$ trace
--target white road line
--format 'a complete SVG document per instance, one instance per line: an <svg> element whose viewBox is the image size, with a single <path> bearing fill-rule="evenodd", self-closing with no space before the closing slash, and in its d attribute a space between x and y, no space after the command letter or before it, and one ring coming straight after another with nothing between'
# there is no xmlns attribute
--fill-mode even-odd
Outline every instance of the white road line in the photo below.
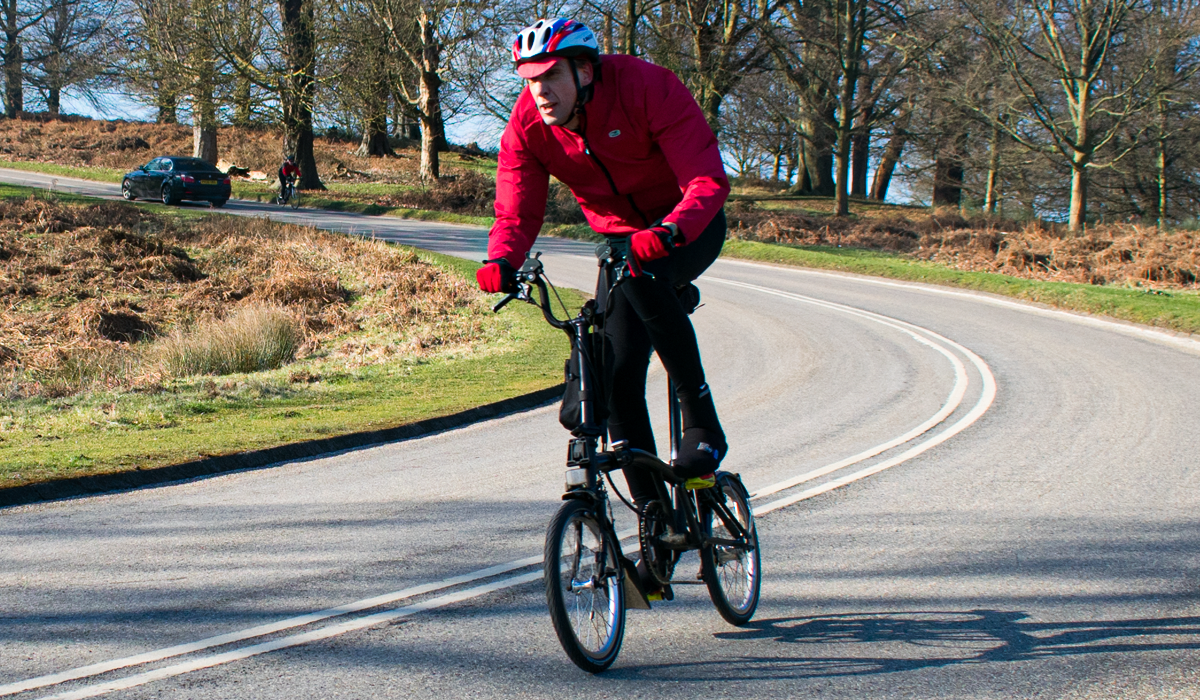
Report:
<svg viewBox="0 0 1200 700"><path fill-rule="evenodd" d="M977 405L951 428L893 458L840 479L754 509L756 514L764 514L866 477L906 461L957 434L980 418L994 400L996 385L988 366L971 351L927 329L874 313L818 299L729 280L709 278L716 281L824 307L865 318L899 330L948 357L955 368L955 383L945 404L933 417L905 434L862 453L758 491L754 497L761 498L862 461L911 440L938 425L958 407L966 390L966 373L963 364L940 343L951 345L967 356L983 378L984 389ZM0 697L207 649L326 620L542 563L540 554L459 576L358 601L322 611L195 642L0 686ZM434 598L413 605L352 619L320 629L273 640L46 697L45 700L62 700L93 697L282 649L319 641L540 579L542 572L536 571ZM637 533L630 531L619 534L622 539Z"/></svg>
<svg viewBox="0 0 1200 700"><path fill-rule="evenodd" d="M781 499L754 508L754 514L765 514L813 497L875 474L909 460L942 443L961 432L974 423L988 410L994 400L997 388L994 377L985 363L973 353L964 349L981 374L984 384L984 389L977 403L970 412L946 430L898 455L881 463L827 483Z"/></svg>
<svg viewBox="0 0 1200 700"><path fill-rule="evenodd" d="M754 508L754 513L762 515L813 497L875 474L904 462L944 442L976 422L990 407L995 398L997 386L994 376L985 362L966 347L925 328L884 316L797 294L730 280L713 279L720 282L798 301L851 312L866 317L877 316L881 319L888 319L887 325L899 325L928 335L931 339L946 343L965 355L975 367L983 382L983 388L979 399L971 411L946 430L898 455L881 463L790 496ZM829 468L841 463L810 472L813 478L836 470ZM809 474L786 482L802 483ZM776 492L769 490L775 487L768 487L757 493L761 495Z"/></svg>
<svg viewBox="0 0 1200 700"><path fill-rule="evenodd" d="M922 328L878 314L844 305L728 279L708 277L707 280L794 300L864 318L907 334L919 343L929 346L946 357L955 369L955 381L947 400L938 412L917 427L895 438L845 459L792 478L759 489L751 494L751 499L756 500L793 487L866 460L914 439L934 428L947 418L960 406L969 383L965 367L962 362L940 343L919 334L916 329L926 333L932 333Z"/></svg>
<svg viewBox="0 0 1200 700"><path fill-rule="evenodd" d="M461 575L444 579L357 601L324 610L242 630L215 636L190 643L178 645L118 659L89 665L0 686L0 697L97 675L132 666L145 664L312 624L331 618L354 613L421 595L507 573L541 563L541 555L517 560Z"/></svg>
<svg viewBox="0 0 1200 700"><path fill-rule="evenodd" d="M431 610L534 581L542 578L542 571L536 571L449 594L397 609L350 620L317 630L281 638L219 654L211 655L120 679L50 696L44 696L43 700L75 700L92 697L119 690L127 689L175 676L240 660L282 649L298 646L330 638L354 631L408 617L421 612Z"/></svg>

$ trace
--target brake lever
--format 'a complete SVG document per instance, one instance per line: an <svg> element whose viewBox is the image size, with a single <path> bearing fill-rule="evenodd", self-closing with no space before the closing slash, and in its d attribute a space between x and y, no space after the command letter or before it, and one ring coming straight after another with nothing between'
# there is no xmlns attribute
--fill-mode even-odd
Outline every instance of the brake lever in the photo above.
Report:
<svg viewBox="0 0 1200 700"><path fill-rule="evenodd" d="M498 313L504 306L515 299L521 298L519 292L514 292L508 294L501 300L491 307L494 313Z"/></svg>
<svg viewBox="0 0 1200 700"><path fill-rule="evenodd" d="M493 312L497 313L510 302L514 300L531 301L531 297L532 287L529 281L518 282L517 290L508 294L492 307Z"/></svg>

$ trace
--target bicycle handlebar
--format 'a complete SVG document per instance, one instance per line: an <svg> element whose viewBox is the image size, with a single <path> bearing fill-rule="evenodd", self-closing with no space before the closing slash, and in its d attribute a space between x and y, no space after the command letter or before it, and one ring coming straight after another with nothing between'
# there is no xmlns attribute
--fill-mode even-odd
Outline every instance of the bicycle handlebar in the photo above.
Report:
<svg viewBox="0 0 1200 700"><path fill-rule="evenodd" d="M561 330L566 330L582 316L573 320L560 320L555 316L551 307L548 286L543 273L544 267L540 260L540 252L529 258L515 274L518 287L516 291L509 293L492 307L493 312L498 312L512 300L521 300L533 304L541 309L544 317L549 324ZM602 261L602 265L622 265L621 270L616 277L619 282L625 274L634 277L645 274L638 265L635 258L624 251L618 251L606 246L598 249L598 256ZM534 301L532 291L535 286L539 291L541 299Z"/></svg>
<svg viewBox="0 0 1200 700"><path fill-rule="evenodd" d="M528 258L516 274L517 290L509 293L492 307L493 312L498 312L509 303L514 300L521 300L538 306L542 311L545 318L553 327L564 330L570 326L570 322L558 319L554 314L550 304L550 296L547 283L543 275L543 266L538 257ZM540 299L535 301L532 295L532 291L534 287L538 288Z"/></svg>

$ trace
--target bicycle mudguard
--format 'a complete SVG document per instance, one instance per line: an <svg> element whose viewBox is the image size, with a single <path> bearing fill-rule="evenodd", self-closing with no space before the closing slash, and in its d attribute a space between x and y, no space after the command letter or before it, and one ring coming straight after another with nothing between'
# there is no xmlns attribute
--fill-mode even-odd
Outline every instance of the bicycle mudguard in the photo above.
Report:
<svg viewBox="0 0 1200 700"><path fill-rule="evenodd" d="M618 554L625 579L624 594L624 606L628 609L641 609L650 610L651 606L646 593L642 588L640 578L635 563L622 554Z"/></svg>

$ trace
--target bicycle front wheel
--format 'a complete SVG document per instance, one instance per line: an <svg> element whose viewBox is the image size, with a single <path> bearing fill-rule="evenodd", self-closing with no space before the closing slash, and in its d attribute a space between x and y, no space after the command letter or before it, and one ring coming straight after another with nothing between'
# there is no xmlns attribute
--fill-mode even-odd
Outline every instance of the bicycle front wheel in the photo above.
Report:
<svg viewBox="0 0 1200 700"><path fill-rule="evenodd" d="M560 509L549 525L545 547L544 574L548 607L556 633L566 654L579 668L592 673L602 672L614 662L622 644L625 619L622 573L618 545L602 526L589 504L579 501L567 501Z"/></svg>
<svg viewBox="0 0 1200 700"><path fill-rule="evenodd" d="M300 205L300 194L298 189L294 186L290 189L289 198L289 203L292 209L297 209Z"/></svg>
<svg viewBox="0 0 1200 700"><path fill-rule="evenodd" d="M734 625L745 625L753 616L759 599L761 579L761 570L757 535L747 493L737 477L726 473L718 473L717 483L711 496L724 507L706 502L701 509L701 522L704 528L705 537L731 541L744 537L744 544L708 544L701 548L701 572L715 607L724 619Z"/></svg>

